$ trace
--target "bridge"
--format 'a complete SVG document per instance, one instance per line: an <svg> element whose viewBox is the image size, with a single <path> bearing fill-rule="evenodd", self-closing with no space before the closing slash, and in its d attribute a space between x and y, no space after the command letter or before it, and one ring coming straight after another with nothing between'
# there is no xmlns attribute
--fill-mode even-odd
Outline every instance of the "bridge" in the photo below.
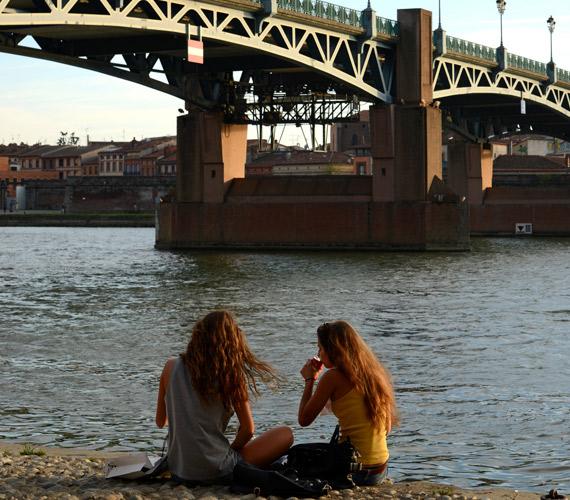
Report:
<svg viewBox="0 0 570 500"><path fill-rule="evenodd" d="M240 224L245 216L261 221L272 210L283 220L293 218L300 198L270 198L276 187L258 188L260 196L249 195L243 170L247 124L309 123L313 126L354 119L361 102L371 103L374 174L353 207L357 223L340 245L395 248L466 247L465 205L461 200L473 161L483 163L474 174L482 183L488 158L483 142L505 130L527 129L564 138L570 138L570 72L508 53L448 36L442 29L431 31L431 13L418 9L400 10L396 21L380 17L369 7L359 11L316 0L0 0L0 51L59 62L128 80L184 99L189 114L178 118L179 168L176 201L161 207L162 246L279 245L279 238ZM338 229L309 214L336 203L346 213L341 184L305 207L304 237L298 225L285 244L330 245L318 233ZM469 140L454 157L462 174L452 183L456 197L441 182L441 126L456 130ZM186 62L187 39L203 41L205 60L202 66ZM526 113L521 116L520 99L528 103ZM239 231L250 236L240 241ZM410 224L410 217L423 222ZM300 194L302 186L290 192Z"/></svg>

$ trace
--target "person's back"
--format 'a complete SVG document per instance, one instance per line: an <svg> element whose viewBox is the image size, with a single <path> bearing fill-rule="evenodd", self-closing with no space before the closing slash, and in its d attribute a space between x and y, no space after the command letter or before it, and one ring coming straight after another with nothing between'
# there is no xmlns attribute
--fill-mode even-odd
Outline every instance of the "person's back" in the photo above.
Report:
<svg viewBox="0 0 570 500"><path fill-rule="evenodd" d="M205 404L194 389L190 375L182 359L178 358L173 366L166 394L166 409L169 425L168 448L168 462L169 470L180 479L196 481L209 481L224 482L227 476L229 480L233 469L240 457L238 453L230 447L230 444L224 433L232 413L226 410L221 402L213 400Z"/></svg>
<svg viewBox="0 0 570 500"><path fill-rule="evenodd" d="M331 407L332 411L339 421L341 432L341 440L349 438L361 455L362 464L383 464L388 461L389 456L386 439L386 433L384 429L380 429L373 426L368 415L363 395L352 388L349 392L340 398L332 401Z"/></svg>
<svg viewBox="0 0 570 500"><path fill-rule="evenodd" d="M230 313L226 311L214 311L195 323L186 351L177 358L167 359L160 378L155 421L159 429L169 424L167 459L169 468L175 480L182 482L205 483L228 483L234 467L240 459L257 466L267 466L287 451L293 440L291 428L283 426L270 429L254 439L254 423L249 398L249 392L258 395L256 378L269 382L275 378L274 370L267 364L257 359L248 346L243 333ZM229 419L235 411L239 426L231 444L224 435Z"/></svg>

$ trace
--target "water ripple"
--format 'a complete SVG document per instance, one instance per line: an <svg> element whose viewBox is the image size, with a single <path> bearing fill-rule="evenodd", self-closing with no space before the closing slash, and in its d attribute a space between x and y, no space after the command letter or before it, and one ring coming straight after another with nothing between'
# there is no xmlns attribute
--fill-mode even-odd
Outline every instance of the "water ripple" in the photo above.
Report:
<svg viewBox="0 0 570 500"><path fill-rule="evenodd" d="M298 441L327 439L334 425L334 416L321 416L312 427L301 429L296 424L296 409L302 386L298 372L303 362L316 351L315 329L321 322L343 317L354 324L392 371L403 423L390 437L393 476L397 479L433 479L470 487L495 485L540 491L552 483L563 490L570 487L569 441L570 367L566 360L570 345L566 323L570 322L568 239L477 239L472 253L453 254L238 252L160 252L153 249L153 229L0 228L0 346L0 438L69 447L116 450L160 450L166 432L153 425L157 382L165 358L184 350L193 321L217 306L235 311L254 351L277 367L286 381L275 392L267 391L253 406L259 430L281 423L293 425Z"/></svg>

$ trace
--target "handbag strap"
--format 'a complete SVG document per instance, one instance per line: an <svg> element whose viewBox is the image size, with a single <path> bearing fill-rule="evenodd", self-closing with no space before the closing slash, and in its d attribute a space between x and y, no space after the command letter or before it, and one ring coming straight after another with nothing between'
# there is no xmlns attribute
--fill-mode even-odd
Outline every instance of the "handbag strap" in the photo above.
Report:
<svg viewBox="0 0 570 500"><path fill-rule="evenodd" d="M164 458L167 450L167 445L169 434L167 433L164 439L162 448L160 456Z"/></svg>
<svg viewBox="0 0 570 500"><path fill-rule="evenodd" d="M330 444L337 444L339 439L340 431L340 429L339 424L337 424L334 431L330 441Z"/></svg>

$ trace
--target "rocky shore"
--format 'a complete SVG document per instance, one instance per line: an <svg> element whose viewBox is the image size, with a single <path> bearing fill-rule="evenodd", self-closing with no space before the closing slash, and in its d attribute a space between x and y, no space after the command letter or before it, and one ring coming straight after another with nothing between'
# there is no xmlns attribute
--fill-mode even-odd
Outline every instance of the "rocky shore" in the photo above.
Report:
<svg viewBox="0 0 570 500"><path fill-rule="evenodd" d="M104 479L104 468L106 461L115 454L88 451L24 446L18 444L0 443L0 500L22 499L103 500L142 500L146 499L201 500L233 499L252 500L256 498L253 494L239 496L231 493L228 487L221 486L188 488L167 480L148 482L142 482ZM352 490L331 491L329 495L332 500L369 500L373 499L416 500L539 500L538 494L498 489L464 490L452 486L423 482L409 482L395 483L389 482L377 487L356 488ZM277 500L277 496L267 500Z"/></svg>

